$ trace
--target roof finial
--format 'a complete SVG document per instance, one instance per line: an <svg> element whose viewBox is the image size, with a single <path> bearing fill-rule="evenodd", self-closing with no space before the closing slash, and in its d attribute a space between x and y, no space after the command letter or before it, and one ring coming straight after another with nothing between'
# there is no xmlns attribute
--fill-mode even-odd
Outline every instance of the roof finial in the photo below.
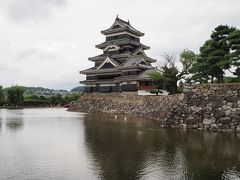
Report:
<svg viewBox="0 0 240 180"><path fill-rule="evenodd" d="M116 18L117 20L118 18L118 13Z"/></svg>
<svg viewBox="0 0 240 180"><path fill-rule="evenodd" d="M130 24L129 18L128 20L128 24Z"/></svg>

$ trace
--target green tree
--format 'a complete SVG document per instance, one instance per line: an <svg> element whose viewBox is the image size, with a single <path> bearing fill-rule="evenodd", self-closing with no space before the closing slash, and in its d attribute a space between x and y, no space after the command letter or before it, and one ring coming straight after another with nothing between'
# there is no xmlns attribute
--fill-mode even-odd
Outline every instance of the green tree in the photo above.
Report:
<svg viewBox="0 0 240 180"><path fill-rule="evenodd" d="M39 98L41 100L46 100L46 97L41 95Z"/></svg>
<svg viewBox="0 0 240 180"><path fill-rule="evenodd" d="M69 101L68 102L74 101L78 100L81 95L81 93L71 93L69 96Z"/></svg>
<svg viewBox="0 0 240 180"><path fill-rule="evenodd" d="M48 98L50 102L52 105L56 105L57 104L57 100L56 96L52 96Z"/></svg>
<svg viewBox="0 0 240 180"><path fill-rule="evenodd" d="M204 44L200 49L200 52L198 60L194 64L191 70L193 73L193 80L197 80L201 83L203 81L208 81L209 77L211 78L211 83L215 82L214 81L214 78L216 78L218 83L223 83L225 70L229 70L231 68L232 62L231 58L229 56L230 52L229 37L230 34L235 31L235 28L230 27L226 25L219 25L219 26L215 28L211 35L211 39L207 40Z"/></svg>
<svg viewBox="0 0 240 180"><path fill-rule="evenodd" d="M235 71L234 70L233 75L238 76L236 77L240 78L240 67L237 67Z"/></svg>
<svg viewBox="0 0 240 180"><path fill-rule="evenodd" d="M183 67L182 71L179 76L181 77L182 76L187 75L191 72L188 71L193 67L191 66L197 61L198 57L198 55L193 52L193 51L185 49L185 50L182 51L180 55L180 61Z"/></svg>
<svg viewBox="0 0 240 180"><path fill-rule="evenodd" d="M39 100L40 99L39 96L35 95L26 95L25 97L24 95L24 100L31 100L29 99L34 100Z"/></svg>
<svg viewBox="0 0 240 180"><path fill-rule="evenodd" d="M58 94L57 96L56 94L57 104L62 105L64 104L64 97L63 99L62 95Z"/></svg>
<svg viewBox="0 0 240 180"><path fill-rule="evenodd" d="M164 55L164 57L165 63L161 66L160 67L160 71L162 72L163 80L164 78L163 88L169 92L171 94L177 93L178 86L177 85L178 81L187 77L184 77L189 74L189 70L190 70L194 62L196 61L197 57L197 56L193 51L185 49L180 55L180 59L181 60L177 61L175 56L173 55ZM182 70L179 70L178 66L177 65L179 61L182 66Z"/></svg>
<svg viewBox="0 0 240 180"><path fill-rule="evenodd" d="M232 73L235 75L239 78L240 78L240 30L238 29L236 29L236 30L230 33L228 38L229 44L231 51L228 57L229 57L231 61L233 66L236 67L235 71Z"/></svg>
<svg viewBox="0 0 240 180"><path fill-rule="evenodd" d="M164 78L161 72L157 71L154 71L154 72L149 73L149 75L152 80L154 85L157 89L156 94L157 96L160 92L160 88L161 89L163 88Z"/></svg>
<svg viewBox="0 0 240 180"><path fill-rule="evenodd" d="M179 79L180 81L180 76L178 76L179 71L178 70L175 64L171 64L171 63L169 64L165 64L165 65L161 67L162 73L164 80L163 84L163 88L166 90L171 94L173 94L177 92L177 83Z"/></svg>
<svg viewBox="0 0 240 180"><path fill-rule="evenodd" d="M63 100L64 104L70 103L70 102L78 100L78 99L82 94L77 92L73 92L75 93L72 93L63 97Z"/></svg>
<svg viewBox="0 0 240 180"><path fill-rule="evenodd" d="M25 88L15 85L17 86L13 86L7 89L7 100L8 104L15 106L19 106L23 104L24 97L23 96L25 90L23 89Z"/></svg>
<svg viewBox="0 0 240 180"><path fill-rule="evenodd" d="M4 104L4 97L3 90L2 86L0 86L0 106Z"/></svg>
<svg viewBox="0 0 240 180"><path fill-rule="evenodd" d="M40 99L39 96L35 95L32 95L32 99L36 100Z"/></svg>
<svg viewBox="0 0 240 180"><path fill-rule="evenodd" d="M179 80L183 79L187 75L189 74L189 71L192 66L192 64L196 61L197 57L197 56L193 51L189 50L184 50L180 55L180 59L181 60L177 61L175 56L173 53L172 55L166 54L162 57L164 57L164 64L159 67L159 72L157 72L150 74L151 79L152 79L154 84L157 88L159 93L159 89L164 89L168 91L171 94L177 93L178 88L177 84ZM182 70L180 71L177 66L178 62L180 62L182 66Z"/></svg>
<svg viewBox="0 0 240 180"><path fill-rule="evenodd" d="M184 84L182 80L180 80L179 83L178 89L178 93L182 93L183 92Z"/></svg>
<svg viewBox="0 0 240 180"><path fill-rule="evenodd" d="M58 94L56 95L50 96L48 99L51 104L54 105L61 105L65 104L64 97L63 99L62 95Z"/></svg>
<svg viewBox="0 0 240 180"><path fill-rule="evenodd" d="M64 97L64 103L67 104L70 102L71 102L70 99L69 95L68 95Z"/></svg>
<svg viewBox="0 0 240 180"><path fill-rule="evenodd" d="M230 28L229 26L225 25L221 25L217 27L216 27L214 31L212 32L211 37L210 50L209 48L208 60L211 66L211 70L214 75L218 81L218 83L223 83L224 74L224 70L230 69L231 65L232 64L230 59L228 56L230 52L230 47L228 42L228 38L229 34L235 30L234 28Z"/></svg>
<svg viewBox="0 0 240 180"><path fill-rule="evenodd" d="M207 58L208 58L208 51L211 41L212 40L207 40L201 48L200 46L200 53L196 59L196 60L193 64L189 71L192 75L193 74L191 78L190 77L191 82L193 80L195 82L204 83L208 82L210 75L212 78L212 82L214 77L210 70L210 64Z"/></svg>

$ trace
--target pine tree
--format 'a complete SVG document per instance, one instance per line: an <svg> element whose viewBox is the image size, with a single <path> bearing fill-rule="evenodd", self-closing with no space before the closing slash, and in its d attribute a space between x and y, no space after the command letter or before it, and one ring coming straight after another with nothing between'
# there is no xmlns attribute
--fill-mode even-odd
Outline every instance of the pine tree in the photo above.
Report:
<svg viewBox="0 0 240 180"><path fill-rule="evenodd" d="M231 68L232 62L231 58L229 57L230 51L230 44L228 39L230 34L235 31L235 28L230 27L226 25L221 25L217 27L216 27L212 33L211 35L211 39L206 41L202 47L200 48L200 52L199 57L196 63L194 63L193 67L191 70L194 75L193 75L192 79L200 82L204 81L208 81L208 79L210 76L212 84L214 82L214 78L216 78L218 83L223 83L225 70L229 70Z"/></svg>
<svg viewBox="0 0 240 180"><path fill-rule="evenodd" d="M233 74L239 77L238 78L240 77L240 29L239 31L238 29L230 33L228 38L230 49L231 47L231 51L228 57L229 57L231 61L233 66L236 67L235 72Z"/></svg>
<svg viewBox="0 0 240 180"><path fill-rule="evenodd" d="M235 28L230 28L229 26L225 25L221 25L217 27L214 30L211 35L211 40L208 57L208 60L211 66L211 70L215 77L217 78L218 82L219 83L223 83L224 70L230 69L232 63L228 55L229 55L230 51L230 47L228 42L228 38L229 34L235 30Z"/></svg>
<svg viewBox="0 0 240 180"><path fill-rule="evenodd" d="M208 76L211 75L210 68L209 70L210 65L207 59L208 55L209 44L211 43L211 40L209 40L204 43L204 44L200 49L200 53L196 60L196 61L192 66L192 67L189 72L194 75L191 77L191 81L192 80L195 82L203 83L208 81Z"/></svg>

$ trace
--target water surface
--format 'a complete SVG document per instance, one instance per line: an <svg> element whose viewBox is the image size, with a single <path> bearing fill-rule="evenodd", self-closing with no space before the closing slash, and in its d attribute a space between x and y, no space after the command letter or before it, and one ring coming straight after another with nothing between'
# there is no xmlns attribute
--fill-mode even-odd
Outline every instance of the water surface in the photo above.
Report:
<svg viewBox="0 0 240 180"><path fill-rule="evenodd" d="M73 180L81 179L86 180L97 179L116 180L120 179L125 180L145 179L150 180L161 179L165 180L172 179L240 179L240 135L236 134L225 134L191 131L192 132L172 129L162 129L156 122L136 117L128 117L99 114L88 114L68 112L64 109L24 109L22 110L0 110L0 179L3 180L33 180L47 180L51 179L62 180Z"/></svg>

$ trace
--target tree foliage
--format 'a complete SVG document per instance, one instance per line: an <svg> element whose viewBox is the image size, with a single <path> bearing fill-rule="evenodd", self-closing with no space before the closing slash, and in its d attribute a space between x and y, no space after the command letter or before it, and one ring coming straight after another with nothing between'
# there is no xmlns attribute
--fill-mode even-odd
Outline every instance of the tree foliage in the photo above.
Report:
<svg viewBox="0 0 240 180"><path fill-rule="evenodd" d="M163 55L164 61L164 62L159 68L159 72L155 72L151 74L150 75L151 78L154 84L158 90L160 89L164 89L168 91L171 94L177 93L178 88L177 84L179 80L183 79L185 75L189 74L189 70L192 66L192 65L196 60L197 55L192 51L188 50L184 50L180 55L180 59L179 61L176 60L176 56L173 54L167 54ZM182 66L182 69L181 72L177 66L178 61Z"/></svg>
<svg viewBox="0 0 240 180"><path fill-rule="evenodd" d="M236 67L235 71L232 73L235 75L239 78L240 76L240 30L236 29L236 30L231 33L230 33L228 38L229 44L231 51L229 55L228 56L232 63L232 65Z"/></svg>
<svg viewBox="0 0 240 180"><path fill-rule="evenodd" d="M178 81L185 78L185 76L189 74L189 71L192 66L192 65L196 60L197 56L193 51L185 49L184 51L180 53L180 60L178 61L176 60L176 56L174 55L165 55L164 57L165 63L161 66L159 67L162 74L164 78L163 88L169 92L171 94L177 93L178 86L177 85ZM182 71L177 65L179 63L180 63L182 67Z"/></svg>
<svg viewBox="0 0 240 180"><path fill-rule="evenodd" d="M7 89L7 100L9 105L16 106L21 106L23 103L24 98L23 95L25 90L23 89L25 88L15 85L17 86L13 86Z"/></svg>
<svg viewBox="0 0 240 180"><path fill-rule="evenodd" d="M201 83L206 82L208 81L210 72L209 67L210 66L208 61L207 60L207 49L209 48L210 40L209 40L204 43L204 44L200 49L200 53L197 58L195 62L196 63L193 63L192 67L189 72L194 75L190 79L196 82L200 82Z"/></svg>
<svg viewBox="0 0 240 180"><path fill-rule="evenodd" d="M17 85L8 88L4 88L0 85L0 106L4 105L11 106L46 106L65 105L77 100L82 94L77 92L69 93L68 95L64 96L60 95L60 94L49 96L40 95L32 94L24 95L25 93L25 88Z"/></svg>
<svg viewBox="0 0 240 180"><path fill-rule="evenodd" d="M193 51L185 49L180 55L180 61L183 67L181 74L179 75L180 77L186 75L187 75L191 72L188 71L193 67L191 66L197 61L198 55L193 52Z"/></svg>
<svg viewBox="0 0 240 180"><path fill-rule="evenodd" d="M81 93L71 93L71 94L64 96L60 95L60 94L47 97L44 96L30 95L25 96L24 99L25 104L30 105L55 105L62 105L67 104L73 101L76 101L81 95Z"/></svg>
<svg viewBox="0 0 240 180"><path fill-rule="evenodd" d="M161 73L162 72L156 71L149 73L149 75L151 78L154 85L157 89L156 93L154 90L154 94L155 92L157 96L159 92L160 94L160 89L163 89L163 86L164 78Z"/></svg>
<svg viewBox="0 0 240 180"><path fill-rule="evenodd" d="M0 87L0 106L3 105L4 101L3 87L1 85Z"/></svg>
<svg viewBox="0 0 240 180"><path fill-rule="evenodd" d="M177 91L177 82L179 79L178 74L179 72L175 64L174 65L174 61L168 61L166 64L160 67L162 72L162 74L164 78L163 88L169 92L171 94L176 93Z"/></svg>
<svg viewBox="0 0 240 180"><path fill-rule="evenodd" d="M239 62L239 51L238 51L240 39L239 33L236 28L230 27L226 25L221 25L216 27L212 33L209 40L208 39L200 49L200 53L196 61L193 65L190 71L193 74L192 79L193 81L202 83L206 82L210 79L213 84L215 78L219 84L224 82L224 77L225 71L230 69ZM238 73L238 71L235 72ZM238 54L238 59L237 57Z"/></svg>

